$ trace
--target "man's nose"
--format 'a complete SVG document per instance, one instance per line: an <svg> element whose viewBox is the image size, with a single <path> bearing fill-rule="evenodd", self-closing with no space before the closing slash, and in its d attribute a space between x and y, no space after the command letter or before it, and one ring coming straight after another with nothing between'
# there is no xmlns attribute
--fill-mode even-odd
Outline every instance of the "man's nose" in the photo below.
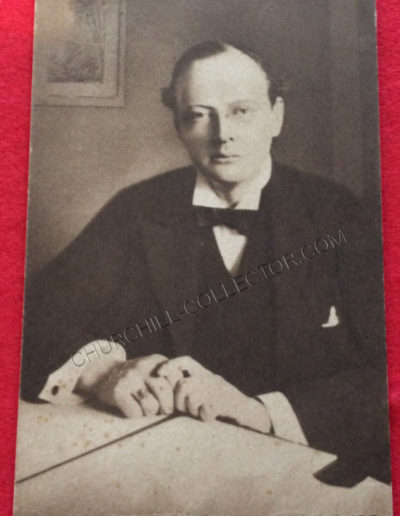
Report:
<svg viewBox="0 0 400 516"><path fill-rule="evenodd" d="M229 141L234 141L234 133L232 125L232 121L229 115L220 114L216 114L214 119L213 130L213 139L218 143L223 144Z"/></svg>

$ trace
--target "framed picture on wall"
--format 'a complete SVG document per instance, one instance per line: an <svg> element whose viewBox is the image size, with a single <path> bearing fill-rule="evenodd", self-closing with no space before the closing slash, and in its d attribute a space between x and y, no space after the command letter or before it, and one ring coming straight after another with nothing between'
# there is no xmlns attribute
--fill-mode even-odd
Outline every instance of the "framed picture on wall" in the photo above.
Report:
<svg viewBox="0 0 400 516"><path fill-rule="evenodd" d="M35 62L36 79L34 83L34 105L120 107L124 105L124 73L126 0L69 0L64 3L58 16L36 30L37 40L35 49L37 57ZM36 10L49 13L53 11L46 6L49 0L38 1ZM48 44L49 37L52 44ZM47 45L41 42L47 41Z"/></svg>

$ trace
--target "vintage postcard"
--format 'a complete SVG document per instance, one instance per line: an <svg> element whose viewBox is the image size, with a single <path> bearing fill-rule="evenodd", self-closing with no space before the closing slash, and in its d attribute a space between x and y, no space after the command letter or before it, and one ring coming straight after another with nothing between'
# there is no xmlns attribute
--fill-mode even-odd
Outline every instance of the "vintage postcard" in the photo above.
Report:
<svg viewBox="0 0 400 516"><path fill-rule="evenodd" d="M375 22L375 3L370 0L36 0L26 285L14 510L14 515L172 516L388 516L392 514L383 287Z"/></svg>

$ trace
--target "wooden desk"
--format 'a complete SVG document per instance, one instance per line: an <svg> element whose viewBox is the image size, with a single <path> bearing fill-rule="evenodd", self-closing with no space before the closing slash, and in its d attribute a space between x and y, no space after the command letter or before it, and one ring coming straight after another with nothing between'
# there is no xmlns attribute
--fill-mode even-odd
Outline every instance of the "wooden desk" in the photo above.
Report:
<svg viewBox="0 0 400 516"><path fill-rule="evenodd" d="M20 409L16 479L15 514L19 516L90 516L195 515L214 516L387 516L391 515L391 488L369 478L351 489L328 486L316 480L313 474L333 460L332 456L306 447L219 422L205 423L186 417L165 418L157 417L135 421L104 413L87 405L63 407L47 405L32 405L21 402Z"/></svg>

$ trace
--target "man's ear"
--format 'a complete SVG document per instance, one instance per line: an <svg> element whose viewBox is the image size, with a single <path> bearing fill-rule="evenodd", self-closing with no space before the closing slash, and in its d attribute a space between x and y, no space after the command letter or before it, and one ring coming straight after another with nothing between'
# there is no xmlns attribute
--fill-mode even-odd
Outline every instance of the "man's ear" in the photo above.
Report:
<svg viewBox="0 0 400 516"><path fill-rule="evenodd" d="M282 128L284 116L284 102L282 97L277 97L272 108L272 136L275 137L279 136Z"/></svg>

